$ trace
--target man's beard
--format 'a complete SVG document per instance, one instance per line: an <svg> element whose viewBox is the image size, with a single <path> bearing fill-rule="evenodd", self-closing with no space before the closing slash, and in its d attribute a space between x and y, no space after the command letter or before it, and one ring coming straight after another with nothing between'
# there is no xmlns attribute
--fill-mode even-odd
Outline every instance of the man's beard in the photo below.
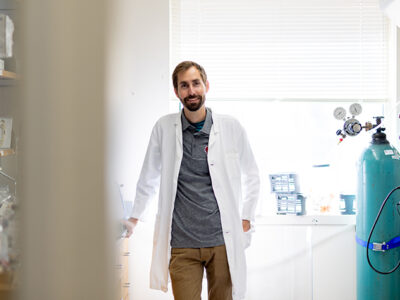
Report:
<svg viewBox="0 0 400 300"><path fill-rule="evenodd" d="M189 96L184 98L182 102L183 102L184 107L193 112L196 111L204 104L205 100L205 96L200 95L197 95L193 96ZM199 101L191 103L188 101L192 99L198 99Z"/></svg>

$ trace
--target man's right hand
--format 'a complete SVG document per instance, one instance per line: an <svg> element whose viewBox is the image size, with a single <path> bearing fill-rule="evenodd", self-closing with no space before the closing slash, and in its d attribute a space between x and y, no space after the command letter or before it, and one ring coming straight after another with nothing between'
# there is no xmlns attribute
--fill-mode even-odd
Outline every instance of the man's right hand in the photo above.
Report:
<svg viewBox="0 0 400 300"><path fill-rule="evenodd" d="M129 238L132 234L134 229L138 221L138 219L134 218L129 218L128 220L124 220L122 221L124 226L126 227L127 231L126 236L124 237Z"/></svg>

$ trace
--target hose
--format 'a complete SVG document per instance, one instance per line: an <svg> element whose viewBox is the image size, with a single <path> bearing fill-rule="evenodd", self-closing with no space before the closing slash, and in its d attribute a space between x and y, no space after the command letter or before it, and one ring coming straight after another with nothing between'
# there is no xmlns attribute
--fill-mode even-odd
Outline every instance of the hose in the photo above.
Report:
<svg viewBox="0 0 400 300"><path fill-rule="evenodd" d="M371 263L369 257L369 248L370 242L373 232L382 212L385 205L392 194L396 190L400 189L400 185L399 187L394 188L386 197L381 206L377 216L372 227L368 238L366 250L367 260L371 268L376 272L383 275L387 275L392 273L395 272L400 265L400 259L397 265L391 270L387 271L388 272L377 270ZM400 202L398 203L397 204L397 211L400 204Z"/></svg>

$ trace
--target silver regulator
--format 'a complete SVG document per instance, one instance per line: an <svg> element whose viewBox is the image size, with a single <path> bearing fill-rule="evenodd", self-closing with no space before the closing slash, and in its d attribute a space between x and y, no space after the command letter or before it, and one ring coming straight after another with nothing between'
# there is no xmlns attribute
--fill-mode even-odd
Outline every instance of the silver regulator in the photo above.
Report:
<svg viewBox="0 0 400 300"><path fill-rule="evenodd" d="M339 141L340 144L346 136L356 136L361 132L363 128L368 131L376 127L381 124L382 116L378 117L374 117L376 120L376 124L372 124L371 122L366 122L364 126L354 117L362 113L362 106L358 103L353 103L349 109L351 117L346 117L346 110L342 107L337 107L334 111L334 116L336 119L344 121L343 129L337 130L336 135L340 136ZM381 132L385 129L381 128Z"/></svg>

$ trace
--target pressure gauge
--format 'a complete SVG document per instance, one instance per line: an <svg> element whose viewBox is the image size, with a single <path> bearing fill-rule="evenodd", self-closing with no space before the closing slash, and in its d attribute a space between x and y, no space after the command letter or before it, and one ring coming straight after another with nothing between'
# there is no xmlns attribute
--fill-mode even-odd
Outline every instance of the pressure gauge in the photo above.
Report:
<svg viewBox="0 0 400 300"><path fill-rule="evenodd" d="M360 104L356 103L355 103L351 105L349 109L350 113L354 116L358 115L362 112L362 108Z"/></svg>
<svg viewBox="0 0 400 300"><path fill-rule="evenodd" d="M334 111L334 117L339 120L343 120L346 116L346 110L342 107L337 107Z"/></svg>

